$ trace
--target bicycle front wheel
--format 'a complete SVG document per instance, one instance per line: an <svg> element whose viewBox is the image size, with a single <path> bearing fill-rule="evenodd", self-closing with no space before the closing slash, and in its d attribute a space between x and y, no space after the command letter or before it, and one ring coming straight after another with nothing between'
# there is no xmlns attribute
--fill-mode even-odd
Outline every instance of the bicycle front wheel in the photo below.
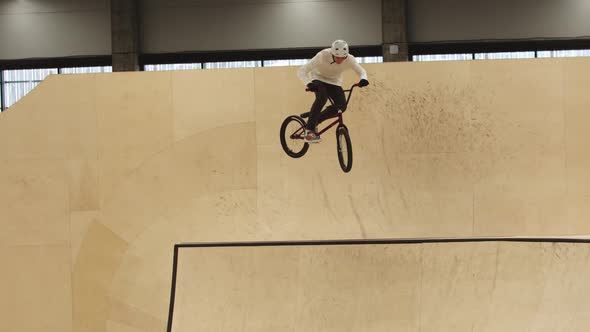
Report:
<svg viewBox="0 0 590 332"><path fill-rule="evenodd" d="M300 158L306 153L309 148L309 144L304 141L305 129L306 123L301 117L293 115L286 118L283 122L280 129L280 139L281 145L286 154L293 158Z"/></svg>
<svg viewBox="0 0 590 332"><path fill-rule="evenodd" d="M344 124L337 127L336 133L337 149L339 162L341 167L344 172L349 172L352 167L352 146L350 136L347 128Z"/></svg>

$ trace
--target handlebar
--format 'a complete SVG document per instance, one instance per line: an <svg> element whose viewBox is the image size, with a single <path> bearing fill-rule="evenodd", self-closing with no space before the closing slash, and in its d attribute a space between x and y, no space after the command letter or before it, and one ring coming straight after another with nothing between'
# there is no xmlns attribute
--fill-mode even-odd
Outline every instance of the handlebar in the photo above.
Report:
<svg viewBox="0 0 590 332"><path fill-rule="evenodd" d="M346 98L346 105L348 105L350 99L352 94L352 92L355 87L359 87L359 85L358 83L351 85L350 89L346 90L343 90L344 93L348 93L348 95ZM328 96L328 98L332 105L334 105L334 102L331 97ZM306 88L306 91L310 91L310 90Z"/></svg>
<svg viewBox="0 0 590 332"><path fill-rule="evenodd" d="M359 87L359 85L360 84L356 83L352 85L350 89L346 90L342 90L345 92L350 92L352 91L354 87ZM306 92L310 92L311 90L307 88L305 90Z"/></svg>

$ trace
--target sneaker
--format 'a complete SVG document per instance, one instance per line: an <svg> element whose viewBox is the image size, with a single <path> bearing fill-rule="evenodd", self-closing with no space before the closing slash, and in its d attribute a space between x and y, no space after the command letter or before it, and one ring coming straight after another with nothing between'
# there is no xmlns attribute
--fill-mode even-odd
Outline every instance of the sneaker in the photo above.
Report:
<svg viewBox="0 0 590 332"><path fill-rule="evenodd" d="M321 140L320 136L315 133L317 132L306 130L306 134L304 138L304 141L307 143L317 143L321 142Z"/></svg>

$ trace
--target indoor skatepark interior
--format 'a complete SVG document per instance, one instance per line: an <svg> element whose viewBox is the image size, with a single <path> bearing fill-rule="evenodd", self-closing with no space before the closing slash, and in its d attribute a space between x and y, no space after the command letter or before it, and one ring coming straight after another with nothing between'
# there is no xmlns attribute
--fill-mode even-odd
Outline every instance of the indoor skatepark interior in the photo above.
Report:
<svg viewBox="0 0 590 332"><path fill-rule="evenodd" d="M281 149L278 133L283 118L307 111L313 96L305 93L293 67L50 76L26 97L0 115L0 204L2 212L0 239L3 276L0 288L1 331L165 331L168 323L174 247L175 243L409 238L538 237L579 237L590 234L590 155L588 151L590 60L586 58L454 62L366 64L372 85L355 91L344 117L352 139L355 163L350 174L340 171L332 130L301 159L290 159ZM329 247L269 247L265 250L182 251L173 331L586 331L589 322L587 288L589 249L586 243L491 243L392 244L379 246ZM351 73L344 85L356 82ZM359 302L339 301L354 296Z"/></svg>

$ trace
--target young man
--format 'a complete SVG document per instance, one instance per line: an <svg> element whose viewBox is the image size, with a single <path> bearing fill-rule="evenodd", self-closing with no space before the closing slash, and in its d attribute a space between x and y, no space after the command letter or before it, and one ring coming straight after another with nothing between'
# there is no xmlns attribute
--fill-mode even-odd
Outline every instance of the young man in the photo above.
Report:
<svg viewBox="0 0 590 332"><path fill-rule="evenodd" d="M298 76L307 87L308 90L314 92L316 96L314 103L312 104L305 134L304 141L310 143L317 143L322 140L316 131L316 126L322 120L334 115L340 110L343 112L346 110L346 100L344 92L342 88L342 74L345 70L352 69L358 74L360 78L359 87L363 87L369 84L366 71L360 66L354 56L349 53L349 49L347 43L342 40L337 40L332 43L331 48L324 49L319 52L305 65L299 68L298 72ZM321 112L329 97L335 102L335 107L329 107L323 112Z"/></svg>

